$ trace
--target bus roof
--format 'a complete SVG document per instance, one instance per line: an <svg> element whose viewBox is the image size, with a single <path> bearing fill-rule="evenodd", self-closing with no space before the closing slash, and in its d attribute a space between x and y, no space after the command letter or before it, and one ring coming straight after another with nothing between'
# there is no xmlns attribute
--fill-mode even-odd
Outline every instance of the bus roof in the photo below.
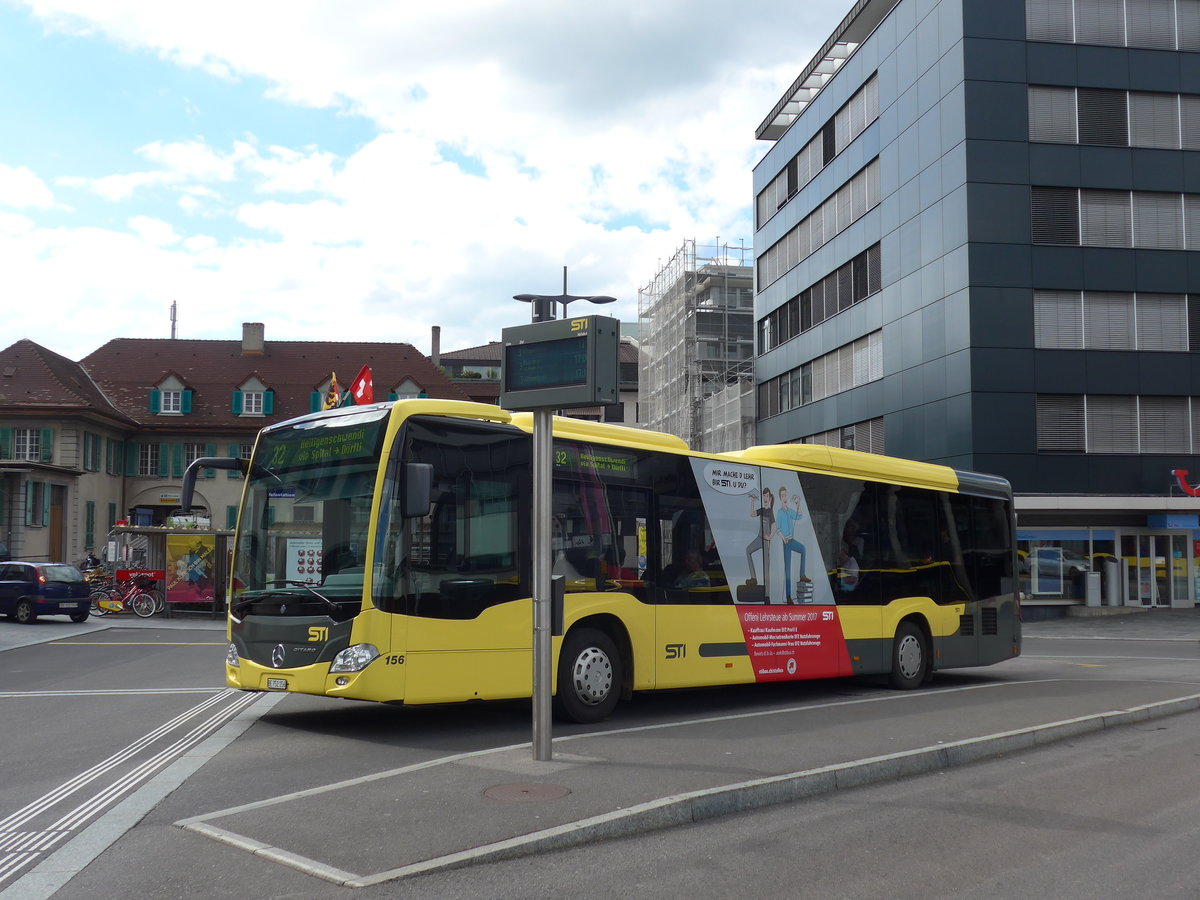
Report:
<svg viewBox="0 0 1200 900"><path fill-rule="evenodd" d="M957 491L961 483L956 470L945 466L816 444L782 444L755 446L723 455L743 460L769 464L781 464L807 470L870 479L881 479L916 486Z"/></svg>

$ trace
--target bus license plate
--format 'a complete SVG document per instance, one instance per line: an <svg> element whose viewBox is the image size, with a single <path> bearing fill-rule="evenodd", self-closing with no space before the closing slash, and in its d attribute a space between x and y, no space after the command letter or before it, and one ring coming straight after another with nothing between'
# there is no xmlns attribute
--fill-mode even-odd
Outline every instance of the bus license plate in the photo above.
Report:
<svg viewBox="0 0 1200 900"><path fill-rule="evenodd" d="M268 690L287 690L287 680L282 678L267 678L267 682L266 685Z"/></svg>

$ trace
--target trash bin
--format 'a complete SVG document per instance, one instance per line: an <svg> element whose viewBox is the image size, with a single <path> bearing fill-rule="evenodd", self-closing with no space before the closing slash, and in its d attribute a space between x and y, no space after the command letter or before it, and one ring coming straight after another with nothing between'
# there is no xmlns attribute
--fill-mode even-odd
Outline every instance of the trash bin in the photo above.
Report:
<svg viewBox="0 0 1200 900"><path fill-rule="evenodd" d="M1120 566L1116 558L1105 558L1104 563L1104 570L1103 574L1105 583L1104 590L1105 601L1108 606L1121 606L1121 589Z"/></svg>
<svg viewBox="0 0 1200 900"><path fill-rule="evenodd" d="M1085 602L1087 607L1099 607L1101 604L1101 574L1098 572L1088 572L1084 574L1085 582Z"/></svg>

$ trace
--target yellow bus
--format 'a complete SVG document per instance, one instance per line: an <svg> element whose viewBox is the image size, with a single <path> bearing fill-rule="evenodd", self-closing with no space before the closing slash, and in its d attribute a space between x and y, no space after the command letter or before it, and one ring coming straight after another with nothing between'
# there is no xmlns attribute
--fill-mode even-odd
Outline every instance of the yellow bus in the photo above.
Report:
<svg viewBox="0 0 1200 900"><path fill-rule="evenodd" d="M902 690L918 687L938 669L989 664L1019 655L1021 638L1011 489L1002 478L818 445L764 445L726 454L698 454L673 435L555 416L553 448L553 572L566 582L562 635L553 637L554 709L563 720L594 723L638 691L876 674ZM259 434L251 460L197 459L184 478L185 509L202 467L240 469L246 478L236 534L228 618L227 683L234 688L415 704L532 696L531 503L531 415L484 404L433 400L406 400L323 411L267 427Z"/></svg>

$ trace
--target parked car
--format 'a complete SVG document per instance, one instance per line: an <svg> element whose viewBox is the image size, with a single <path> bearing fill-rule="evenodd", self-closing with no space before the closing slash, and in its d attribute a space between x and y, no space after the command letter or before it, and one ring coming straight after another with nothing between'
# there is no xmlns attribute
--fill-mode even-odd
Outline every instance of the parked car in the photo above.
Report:
<svg viewBox="0 0 1200 900"><path fill-rule="evenodd" d="M0 613L19 623L28 624L34 623L39 615L67 615L75 622L84 622L89 616L89 587L79 569L70 564L10 561L0 563Z"/></svg>

